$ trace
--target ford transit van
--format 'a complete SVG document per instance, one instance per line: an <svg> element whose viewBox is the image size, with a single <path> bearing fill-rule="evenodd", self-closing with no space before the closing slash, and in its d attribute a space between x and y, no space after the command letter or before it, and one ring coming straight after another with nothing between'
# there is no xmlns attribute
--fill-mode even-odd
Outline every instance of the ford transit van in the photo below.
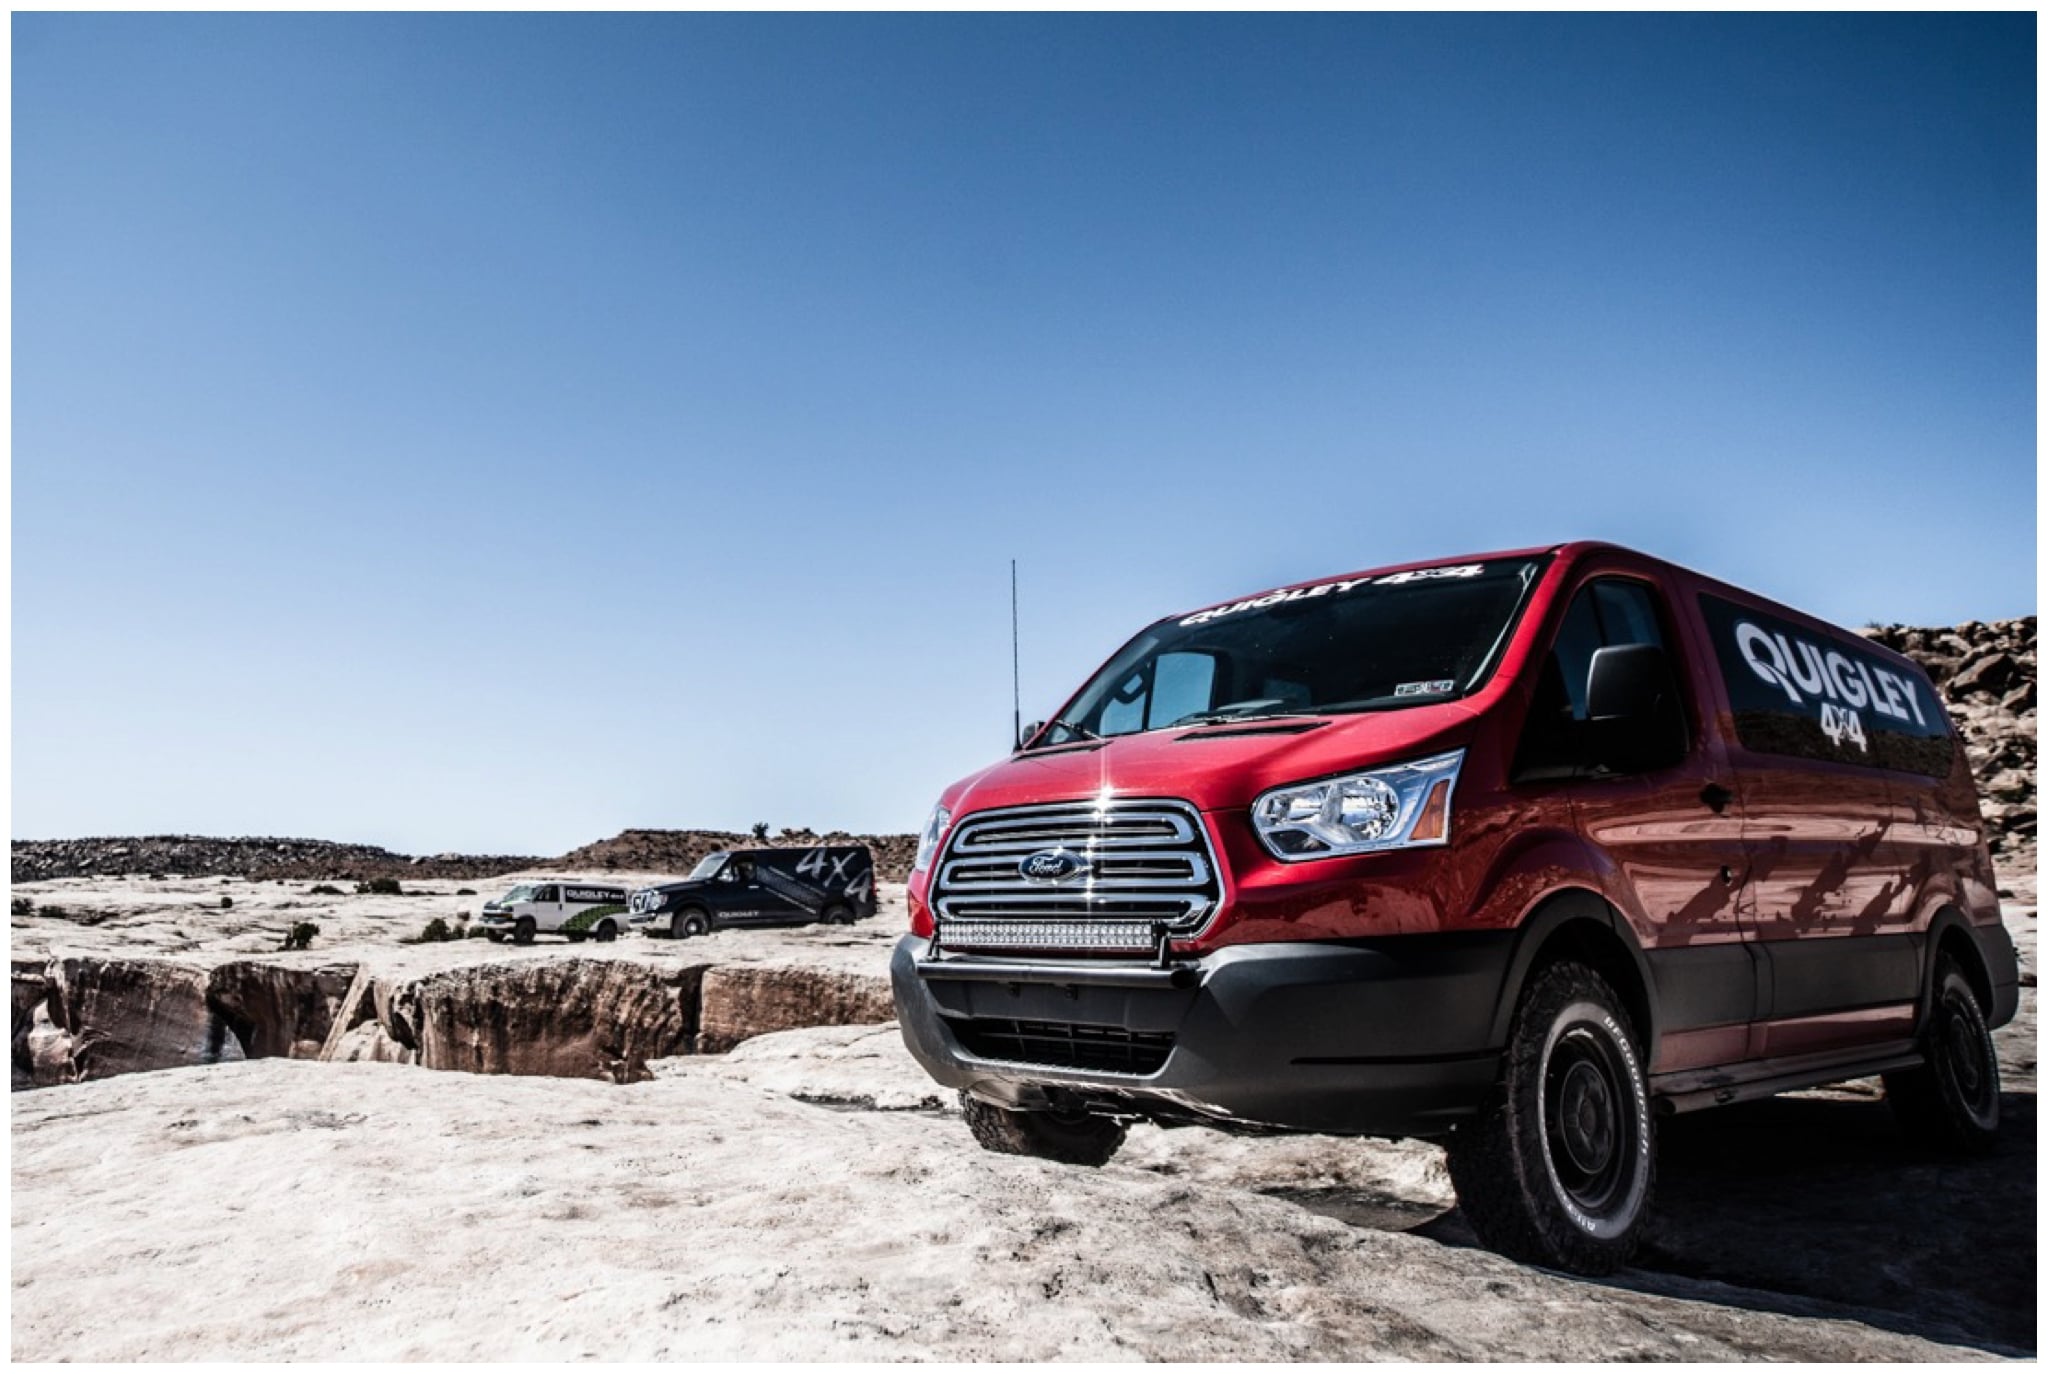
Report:
<svg viewBox="0 0 2048 1374"><path fill-rule="evenodd" d="M1942 701L1917 665L1852 633L1683 568L1607 544L1578 543L1346 574L1167 617L1136 635L1006 760L948 787L923 832L908 890L911 928L892 958L894 994L908 1048L937 1081L961 1090L968 1124L983 1147L1092 1165L1110 1158L1132 1121L1443 1140L1462 1210L1486 1244L1527 1260L1598 1274L1627 1261L1651 1201L1657 1116L1878 1073L1903 1128L1931 1146L1982 1149L2000 1124L1998 1070L1989 1031L2014 1016L2019 986L1968 764Z"/></svg>

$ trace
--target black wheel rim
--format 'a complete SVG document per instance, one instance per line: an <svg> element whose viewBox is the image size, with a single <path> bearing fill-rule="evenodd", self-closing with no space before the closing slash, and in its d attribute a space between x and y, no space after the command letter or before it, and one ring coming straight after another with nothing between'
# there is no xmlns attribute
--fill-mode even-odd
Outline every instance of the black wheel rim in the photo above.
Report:
<svg viewBox="0 0 2048 1374"><path fill-rule="evenodd" d="M1988 1062L1984 1041L1976 1023L1960 1003L1965 994L1950 990L1944 993L1939 1054L1965 1106L1975 1115L1981 1117L1987 1114L1996 1091L1994 1075Z"/></svg>
<svg viewBox="0 0 2048 1374"><path fill-rule="evenodd" d="M1552 1171L1557 1186L1575 1206L1594 1217L1606 1217L1629 1195L1630 1170L1637 1153L1639 1127L1626 1062L1610 1040L1587 1025L1569 1028L1553 1046L1545 1074L1543 1103L1544 1123Z"/></svg>

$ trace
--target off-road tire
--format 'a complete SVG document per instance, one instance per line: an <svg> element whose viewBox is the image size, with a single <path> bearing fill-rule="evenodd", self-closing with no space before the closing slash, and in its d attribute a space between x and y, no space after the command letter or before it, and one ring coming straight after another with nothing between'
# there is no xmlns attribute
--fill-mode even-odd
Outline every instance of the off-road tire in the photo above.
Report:
<svg viewBox="0 0 2048 1374"><path fill-rule="evenodd" d="M1958 962L1944 954L1936 960L1929 1014L1921 1039L1926 1062L1919 1067L1884 1074L1886 1098L1902 1131L1916 1146L1948 1154L1979 1154L1993 1147L2000 1123L1999 1074L1995 1046L1976 997Z"/></svg>
<svg viewBox="0 0 2048 1374"><path fill-rule="evenodd" d="M983 1103L963 1092L961 1098L963 1115L977 1143L991 1152L1036 1157L1074 1165L1099 1167L1112 1158L1125 1140L1126 1128L1121 1122L1084 1113L1067 1114L1042 1111L1014 1111Z"/></svg>
<svg viewBox="0 0 2048 1374"><path fill-rule="evenodd" d="M1629 1261L1640 1239L1654 1184L1654 1119L1640 1042L1620 999L1602 977L1581 963L1558 961L1533 974L1516 1009L1499 1079L1478 1116L1457 1126L1448 1143L1449 1173L1465 1217L1484 1245L1512 1258L1589 1275L1609 1274Z"/></svg>
<svg viewBox="0 0 2048 1374"><path fill-rule="evenodd" d="M671 915L670 930L671 938L678 939L707 934L710 928L708 918L703 911L695 909L678 910Z"/></svg>
<svg viewBox="0 0 2048 1374"><path fill-rule="evenodd" d="M529 917L519 919L512 933L512 939L515 944L522 945L530 945L534 943L537 930L536 923Z"/></svg>
<svg viewBox="0 0 2048 1374"><path fill-rule="evenodd" d="M819 918L824 924L850 925L854 919L854 912L843 904L833 904L823 909Z"/></svg>
<svg viewBox="0 0 2048 1374"><path fill-rule="evenodd" d="M619 932L616 923L608 919L600 922L594 933L595 940L601 943L608 943L616 940Z"/></svg>

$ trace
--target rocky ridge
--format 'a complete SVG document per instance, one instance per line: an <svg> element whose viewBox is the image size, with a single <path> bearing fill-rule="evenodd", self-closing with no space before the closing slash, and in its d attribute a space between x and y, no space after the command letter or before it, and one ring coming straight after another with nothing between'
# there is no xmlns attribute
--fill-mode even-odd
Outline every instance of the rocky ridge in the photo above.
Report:
<svg viewBox="0 0 2048 1374"><path fill-rule="evenodd" d="M1966 623L1947 629L1877 626L1865 629L1866 636L1917 661L1926 670L1945 699L1962 736L1978 786L1994 855L2033 853L2037 843L2037 617Z"/></svg>
<svg viewBox="0 0 2048 1374"><path fill-rule="evenodd" d="M903 881L917 844L912 835L855 835L837 831L822 834L798 827L760 841L749 834L722 831L633 829L555 857L445 853L431 856L409 856L372 845L271 837L222 838L186 835L13 841L11 848L12 881L17 884L70 878L152 875L195 877L231 876L257 880L356 882L379 878L473 880L541 870L598 873L627 871L680 877L711 851L763 847L795 847L822 844L867 844L874 853L880 880Z"/></svg>

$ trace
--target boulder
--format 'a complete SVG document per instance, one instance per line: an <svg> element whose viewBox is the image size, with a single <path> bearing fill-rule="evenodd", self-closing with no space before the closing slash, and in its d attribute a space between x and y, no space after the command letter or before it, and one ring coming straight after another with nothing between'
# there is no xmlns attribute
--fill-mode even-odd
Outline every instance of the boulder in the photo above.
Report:
<svg viewBox="0 0 2048 1374"><path fill-rule="evenodd" d="M2019 665L2011 655L2003 652L1991 652L1967 664L1948 684L1950 695L1960 697L1975 695L1999 696L2013 686L2019 676Z"/></svg>

